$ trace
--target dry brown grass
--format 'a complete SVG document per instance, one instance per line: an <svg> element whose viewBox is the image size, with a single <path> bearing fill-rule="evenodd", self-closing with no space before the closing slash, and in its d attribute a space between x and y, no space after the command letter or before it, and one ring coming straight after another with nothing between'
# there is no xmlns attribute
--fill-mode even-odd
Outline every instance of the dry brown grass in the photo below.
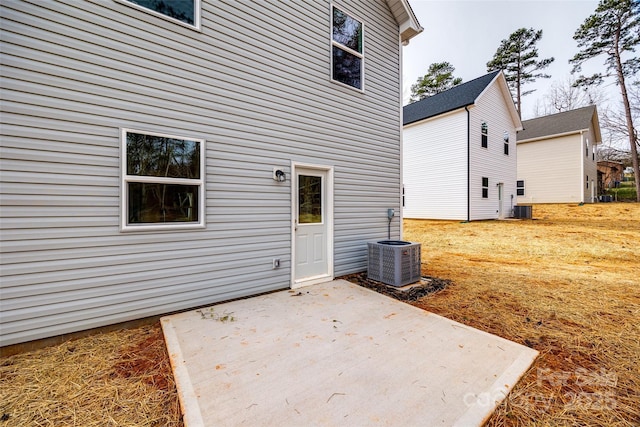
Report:
<svg viewBox="0 0 640 427"><path fill-rule="evenodd" d="M453 280L453 284L441 292L425 297L415 305L461 322L537 349L542 354L489 421L488 426L640 426L640 280L640 204L602 204L581 206L543 205L533 206L535 221L492 221L467 223L436 221L405 221L405 239L423 242L423 274ZM0 359L0 425L13 426L181 426L180 408L159 324L91 336L42 349Z"/></svg>
<svg viewBox="0 0 640 427"><path fill-rule="evenodd" d="M599 204L595 205L537 205L533 207L534 221L489 221L466 223L439 221L405 220L405 236L407 240L422 242L423 274L453 280L453 285L416 303L419 307L537 349L541 355L488 422L488 426L639 426L640 420L640 204Z"/></svg>

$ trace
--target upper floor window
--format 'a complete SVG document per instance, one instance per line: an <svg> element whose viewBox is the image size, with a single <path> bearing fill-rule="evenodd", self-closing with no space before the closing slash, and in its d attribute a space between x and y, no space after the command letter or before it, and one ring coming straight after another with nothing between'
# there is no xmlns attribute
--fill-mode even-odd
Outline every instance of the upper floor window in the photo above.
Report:
<svg viewBox="0 0 640 427"><path fill-rule="evenodd" d="M147 229L164 229L171 226L204 226L204 140L123 129L122 134L122 230Z"/></svg>
<svg viewBox="0 0 640 427"><path fill-rule="evenodd" d="M585 140L585 157L589 157L589 141L587 137Z"/></svg>
<svg viewBox="0 0 640 427"><path fill-rule="evenodd" d="M505 130L503 134L504 146L504 153L505 155L509 155L509 133L506 131Z"/></svg>
<svg viewBox="0 0 640 427"><path fill-rule="evenodd" d="M332 79L339 82L355 88L361 90L363 89L363 72L364 66L363 43L363 24L359 21L337 8L332 6Z"/></svg>
<svg viewBox="0 0 640 427"><path fill-rule="evenodd" d="M135 7L159 14L184 24L198 28L200 25L200 0L118 0L127 3L131 3Z"/></svg>
<svg viewBox="0 0 640 427"><path fill-rule="evenodd" d="M481 127L481 145L484 149L488 147L488 125L486 122L482 122Z"/></svg>

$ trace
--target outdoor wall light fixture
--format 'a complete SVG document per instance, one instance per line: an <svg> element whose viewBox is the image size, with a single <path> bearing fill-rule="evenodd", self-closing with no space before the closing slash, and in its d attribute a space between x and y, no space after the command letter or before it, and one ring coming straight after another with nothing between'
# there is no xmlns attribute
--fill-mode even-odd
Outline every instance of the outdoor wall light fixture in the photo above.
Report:
<svg viewBox="0 0 640 427"><path fill-rule="evenodd" d="M282 182L286 181L286 175L284 171L282 169L278 168L273 168L273 179L278 182Z"/></svg>
<svg viewBox="0 0 640 427"><path fill-rule="evenodd" d="M503 137L503 138L505 142L509 142L509 132L505 131L504 130Z"/></svg>

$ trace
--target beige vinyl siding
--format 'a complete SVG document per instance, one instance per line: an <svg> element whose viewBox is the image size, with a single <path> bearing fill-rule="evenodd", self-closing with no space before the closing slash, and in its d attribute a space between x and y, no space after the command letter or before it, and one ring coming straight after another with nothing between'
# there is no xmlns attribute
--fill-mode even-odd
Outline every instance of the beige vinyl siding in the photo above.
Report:
<svg viewBox="0 0 640 427"><path fill-rule="evenodd" d="M512 102L502 95L498 82L494 80L479 97L471 110L471 169L470 173L471 191L471 220L495 219L499 217L498 183L503 183L503 217L512 217L511 208L515 205L516 189L517 162L516 149L516 131L505 102ZM488 148L481 147L481 123L485 121L488 125ZM482 198L482 177L489 178L488 198ZM509 155L504 155L504 144L503 135L505 131L509 133L510 139ZM510 196L513 195L513 203Z"/></svg>
<svg viewBox="0 0 640 427"><path fill-rule="evenodd" d="M518 203L564 203L581 202L585 178L583 174L583 163L585 158L584 147L580 134L572 134L554 138L518 143L518 180L525 180L525 196L518 196Z"/></svg>
<svg viewBox="0 0 640 427"><path fill-rule="evenodd" d="M291 274L291 180L279 184L271 179L273 166L283 167L289 178L291 161L335 167L335 276L366 269L366 241L387 236L386 208L399 210L400 166L400 89L398 28L384 0L348 2L348 10L365 22L365 93L360 93L330 82L330 1L267 2L202 0L202 26L199 32L116 2L63 0L59 2L2 1L2 166L0 200L2 207L2 343L6 345L217 302L221 300L289 287ZM206 226L203 230L120 233L120 131L121 127L206 140ZM282 259L282 268L272 270L272 258ZM393 237L400 235L399 221L393 221Z"/></svg>
<svg viewBox="0 0 640 427"><path fill-rule="evenodd" d="M467 216L467 154L467 123L467 112L463 109L406 126L403 131L403 178L405 197L404 217L409 218L465 220Z"/></svg>

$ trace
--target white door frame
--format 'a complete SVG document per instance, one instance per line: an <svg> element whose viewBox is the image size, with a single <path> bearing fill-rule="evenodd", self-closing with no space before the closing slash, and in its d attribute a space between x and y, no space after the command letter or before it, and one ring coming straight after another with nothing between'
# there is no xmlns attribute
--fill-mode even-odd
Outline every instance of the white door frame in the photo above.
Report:
<svg viewBox="0 0 640 427"><path fill-rule="evenodd" d="M334 170L333 166L320 165L296 162L291 161L291 278L290 285L292 289L333 280L334 278L334 174ZM327 230L326 236L327 240L326 248L327 252L327 260L328 270L326 274L321 275L299 280L295 280L295 272L296 261L295 257L296 251L295 241L297 206L297 169L313 169L326 172L327 177L326 181L326 202L325 211Z"/></svg>

